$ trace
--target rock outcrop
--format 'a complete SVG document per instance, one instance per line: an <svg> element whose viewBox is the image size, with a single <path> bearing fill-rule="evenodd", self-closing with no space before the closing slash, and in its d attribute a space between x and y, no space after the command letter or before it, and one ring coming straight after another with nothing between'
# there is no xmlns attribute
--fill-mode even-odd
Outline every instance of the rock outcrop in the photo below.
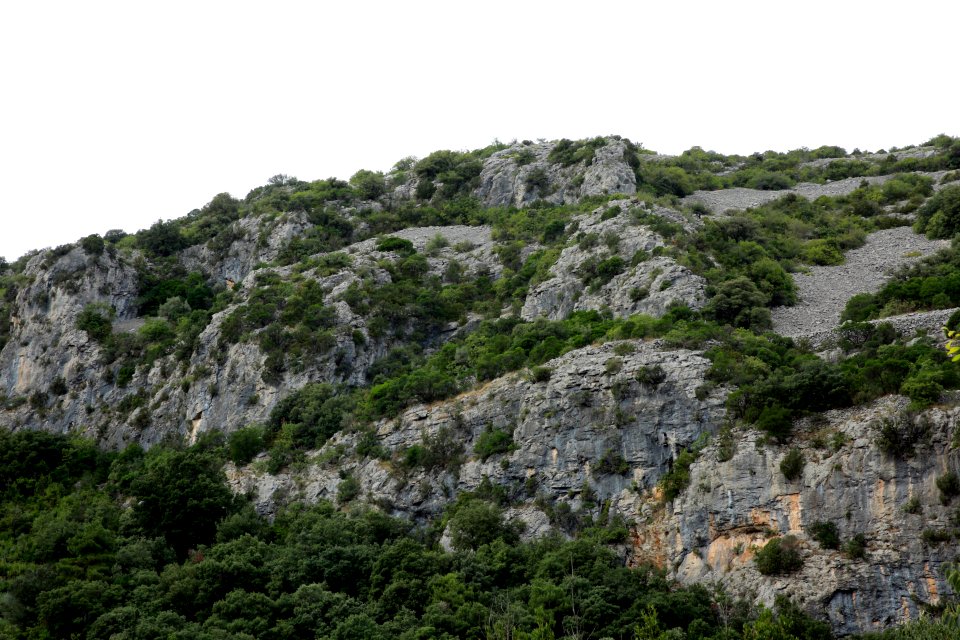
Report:
<svg viewBox="0 0 960 640"><path fill-rule="evenodd" d="M929 531L949 532L954 526L954 506L942 501L936 478L959 467L951 451L960 411L935 409L916 416L907 411L905 399L890 396L868 406L828 413L808 423L798 445L806 461L800 478L788 481L778 467L787 448L760 444L756 431L737 434L735 450L722 456L718 442L706 447L691 468L689 491L653 515L651 525L636 528L635 559L652 560L672 569L681 583L719 582L735 593L755 592L760 600L771 605L776 595L787 595L811 610L824 611L836 633L845 634L874 630L916 617L925 605L936 606L948 591L943 569L955 556L955 546L924 534ZM752 558L772 537L790 534L799 538L804 567L791 576L761 576ZM889 420L911 420L925 425L927 439L913 451L900 451L898 456L882 452L877 446L879 426ZM859 533L866 541L864 557L853 557L842 549L823 549L810 532L816 522L835 524L844 545Z"/></svg>
<svg viewBox="0 0 960 640"><path fill-rule="evenodd" d="M682 304L694 309L701 308L706 299L706 281L679 264L672 258L660 255L667 246L665 239L642 222L650 217L659 218L672 225L690 228L695 224L674 211L630 200L617 200L587 215L577 217L572 224L577 224L579 243L564 249L551 270L552 277L537 284L528 295L521 311L521 317L530 320L541 317L554 320L565 318L575 311L603 308L619 318L639 313L662 316L671 304ZM596 273L604 263L612 264L610 259L617 260L616 274L606 278Z"/></svg>
<svg viewBox="0 0 960 640"><path fill-rule="evenodd" d="M424 517L441 513L453 493L476 490L485 479L506 488L512 497L533 499L537 493L582 507L584 487L590 487L600 501L618 501L650 491L683 448L717 429L725 412L722 390L701 388L709 360L687 350L663 350L658 342L622 341L582 348L545 364L549 378L539 381L524 374L511 374L444 403L412 407L396 419L379 423L376 436L393 462L350 457L358 436L342 433L313 455L318 461L331 459L330 451L342 451L335 467L320 461L303 472L289 472L276 476L256 473L257 464L232 474L238 491L255 493L259 511L269 513L288 500L336 499L336 487L343 470L357 478L368 501L389 507L394 512ZM452 448L449 469L404 468L403 452L414 446L447 446ZM485 458L474 452L478 442L491 429L511 433L510 449Z"/></svg>
<svg viewBox="0 0 960 640"><path fill-rule="evenodd" d="M591 160L585 167L583 161L566 167L552 162L548 158L557 143L516 144L507 149L494 153L484 164L475 194L485 206L524 206L540 200L555 204L572 204L584 197L613 194L631 195L636 193L636 176L626 159L627 145L622 139L608 138L604 146L596 150Z"/></svg>

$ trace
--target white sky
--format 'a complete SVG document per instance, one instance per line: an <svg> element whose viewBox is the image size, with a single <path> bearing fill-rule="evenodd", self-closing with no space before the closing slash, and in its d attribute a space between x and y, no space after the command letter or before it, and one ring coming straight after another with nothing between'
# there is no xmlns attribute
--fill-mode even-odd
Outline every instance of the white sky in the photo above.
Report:
<svg viewBox="0 0 960 640"><path fill-rule="evenodd" d="M12 260L30 249L53 246L114 228L135 231L157 220L182 216L225 190L240 198L278 172L309 180L335 176L346 179L358 169L388 170L399 158L444 149L479 149L495 140L575 138L617 133L663 153L677 153L694 145L731 154L835 144L868 150L920 143L941 132L960 136L960 86L956 78L956 25L960 23L960 3L955 1L869 2L846 0L790 2L652 1L464 1L218 2L3 1L0 7L0 255Z"/></svg>

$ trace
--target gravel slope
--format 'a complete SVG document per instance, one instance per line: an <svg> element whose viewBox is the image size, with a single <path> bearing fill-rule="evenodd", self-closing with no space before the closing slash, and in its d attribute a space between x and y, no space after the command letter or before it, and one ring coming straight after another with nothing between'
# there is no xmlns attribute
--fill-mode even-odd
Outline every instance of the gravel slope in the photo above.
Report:
<svg viewBox="0 0 960 640"><path fill-rule="evenodd" d="M810 336L839 325L840 315L849 299L858 293L872 293L878 291L896 269L949 246L949 241L928 239L913 232L910 227L898 227L869 234L865 246L846 252L844 265L810 267L808 273L792 274L799 291L799 303L792 307L777 307L772 310L773 327L776 332L789 337Z"/></svg>

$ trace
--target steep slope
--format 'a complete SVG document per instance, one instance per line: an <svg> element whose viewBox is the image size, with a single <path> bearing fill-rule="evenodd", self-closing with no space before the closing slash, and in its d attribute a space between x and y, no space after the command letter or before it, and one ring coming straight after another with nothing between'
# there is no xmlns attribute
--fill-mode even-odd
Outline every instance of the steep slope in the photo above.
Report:
<svg viewBox="0 0 960 640"><path fill-rule="evenodd" d="M585 141L526 142L471 152L438 152L420 161L403 161L388 175L360 171L349 183L331 179L308 183L280 175L239 202L222 193L190 216L130 236L96 237L26 257L4 273L0 426L87 435L107 446L195 441L212 432L249 435L257 450L227 468L235 492L254 495L257 511L270 516L290 501L364 503L423 523L440 522L450 501L467 494L505 505L508 517L526 524L525 536L568 535L597 522L628 522L633 539L620 550L632 563L652 562L683 583L714 582L772 605L777 594L789 594L842 633L874 629L917 614L949 592L941 570L952 555L955 524L948 506L938 503L937 479L959 468L953 450L958 380L940 354L936 338L878 329L842 343L827 361L766 330L803 338L833 326L850 293L875 290L891 276L879 268L946 246L900 226L922 213L934 192L951 193L960 142L894 156L847 157L833 149L735 157L694 149L677 158L657 157L614 135ZM761 547L785 534L795 536L804 567L770 576L759 574L753 559ZM814 524L833 523L844 542L864 535L866 555L818 548ZM893 451L882 437L885 423L913 438L910 451ZM780 465L788 453L807 462L789 481ZM824 296L821 275L839 273L845 281ZM938 292L951 301L953 283L946 276ZM938 298L938 321L949 315Z"/></svg>

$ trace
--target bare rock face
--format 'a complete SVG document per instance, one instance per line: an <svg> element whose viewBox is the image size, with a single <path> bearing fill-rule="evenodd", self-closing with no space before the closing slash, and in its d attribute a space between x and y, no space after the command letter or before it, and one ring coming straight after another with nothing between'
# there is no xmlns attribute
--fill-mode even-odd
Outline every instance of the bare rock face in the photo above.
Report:
<svg viewBox="0 0 960 640"><path fill-rule="evenodd" d="M131 265L109 252L95 257L75 246L66 255L39 254L30 260L24 272L25 286L20 289L15 302L11 338L0 354L0 390L6 397L35 397L35 406L25 406L0 414L0 425L9 428L31 425L63 433L92 423L85 408L101 397L117 401L122 395L112 391L112 386L103 380L99 365L100 349L84 332L76 328L77 317L88 303L101 302L115 310L115 325L136 327L137 274ZM61 377L72 392L62 396L50 392L51 382Z"/></svg>
<svg viewBox="0 0 960 640"><path fill-rule="evenodd" d="M571 204L579 201L581 197L622 193L628 195L636 194L636 178L633 170L625 159L626 145L622 140L611 138L604 147L597 149L591 162L586 167L583 162L567 167L550 162L549 155L557 143L517 144L495 153L484 162L479 185L474 193L486 207L507 206L523 207L537 200L543 200L556 204Z"/></svg>
<svg viewBox="0 0 960 640"><path fill-rule="evenodd" d="M385 356L393 345L389 337L372 337L366 318L354 312L342 298L352 284L367 281L377 284L389 283L390 275L377 263L396 256L378 251L375 238L344 248L350 265L328 274L309 270L297 276L318 281L337 317L331 349L309 366L286 372L280 382L268 385L262 377L266 357L254 339L220 347L221 325L239 305L245 304L259 274L275 273L285 280L293 276L293 267L256 268L261 260L273 258L305 222L303 216L289 216L273 224L251 218L235 223L236 239L222 255L206 245L189 248L183 258L186 266L225 280L235 290L237 302L211 318L188 362L178 362L172 354L158 359L148 367L138 366L128 383L121 385L105 374L102 346L77 327L77 317L87 304L98 303L114 310L114 331L136 332L145 321L137 315L138 277L134 265L138 256L121 257L110 251L96 258L75 247L63 255L39 254L28 264L24 276L31 283L18 291L12 337L0 354L0 391L8 398L23 398L12 410L0 412L0 424L12 428L42 428L53 431L83 433L115 448L134 442L149 446L167 438L183 438L192 443L203 432L216 429L229 433L248 424L265 420L273 406L285 396L311 382L366 384L366 373L374 362ZM425 255L430 273L443 278L455 262L457 272L470 279L482 271L497 279L502 271L488 227L409 228L393 235L407 239ZM56 377L62 377L72 393L27 403L27 399L46 392ZM444 329L436 340L445 341L463 329L458 324ZM124 413L113 409L125 401L140 407Z"/></svg>
<svg viewBox="0 0 960 640"><path fill-rule="evenodd" d="M797 443L806 461L800 479L787 480L778 467L788 448L759 444L757 432L738 433L730 459L723 461L716 443L706 448L691 468L690 489L664 508L653 510L649 526L637 526L634 555L637 561L654 561L667 568L683 583L718 582L734 593L753 593L769 606L777 595L787 595L812 612L825 612L835 632L845 634L875 630L916 617L923 605L936 605L949 590L942 569L956 554L952 543L924 542L924 531L949 531L955 506L942 504L935 479L958 465L950 443L960 419L960 409L933 409L916 418L905 412L906 399L890 396L865 407L828 412L819 423L806 424L807 434ZM915 420L927 426L930 438L913 453L894 458L876 448L878 426L885 420ZM803 566L796 574L762 576L752 558L774 536L793 535L799 540ZM843 545L860 533L866 539L866 556L857 559L841 550L823 549L810 533L816 521L836 524Z"/></svg>
<svg viewBox="0 0 960 640"><path fill-rule="evenodd" d="M254 492L260 512L269 513L289 499L334 499L337 473L347 471L359 481L366 500L406 515L423 516L439 514L455 492L475 490L485 481L507 487L510 495L531 500L537 493L581 507L584 501L583 489L589 486L599 501L639 495L654 486L682 448L718 428L724 411L721 391L699 392L709 361L687 350L663 351L657 342L623 341L580 349L546 363L550 379L538 382L522 374L511 374L452 400L408 409L398 419L381 422L376 435L393 461L372 460L346 455L338 456L336 469L318 461L303 471L286 472L276 477L255 472L256 462L244 470L232 470L236 490ZM400 461L411 446L439 446L446 442L464 458L448 468L405 469ZM475 452L478 443L492 429L513 434L510 449L485 457ZM341 433L315 454L315 460L330 460L330 451L352 451L357 436ZM532 503L515 513L537 529L548 530Z"/></svg>
<svg viewBox="0 0 960 640"><path fill-rule="evenodd" d="M658 215L675 224L694 225L678 214L665 209L653 209L642 203L620 199L576 219L581 239L578 245L565 248L551 271L552 277L536 285L527 296L520 315L527 321L537 318L562 319L579 310L608 310L617 318L639 313L662 316L671 304L682 304L694 309L702 307L706 298L705 281L669 257L654 257L667 246L664 239L634 217L634 213ZM614 258L622 260L622 270L607 281L597 280L595 274L601 264Z"/></svg>

